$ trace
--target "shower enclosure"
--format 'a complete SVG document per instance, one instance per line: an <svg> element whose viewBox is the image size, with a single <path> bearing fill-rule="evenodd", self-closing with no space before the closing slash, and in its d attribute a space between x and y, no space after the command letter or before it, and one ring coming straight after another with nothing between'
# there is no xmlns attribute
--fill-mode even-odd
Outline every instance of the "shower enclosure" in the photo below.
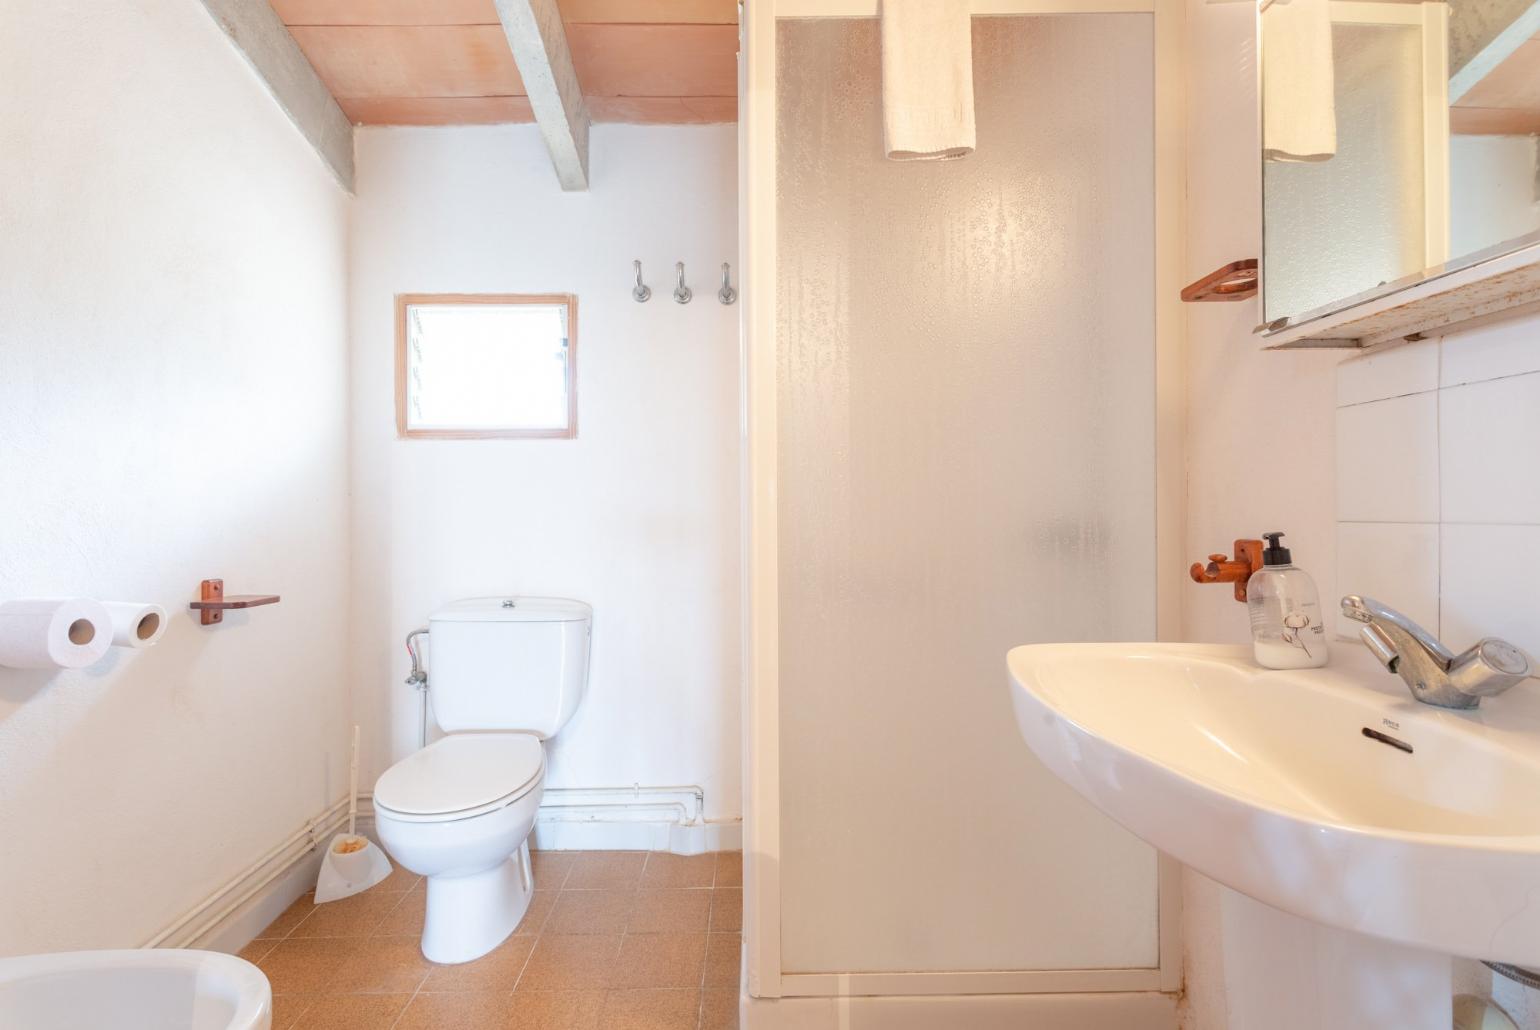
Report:
<svg viewBox="0 0 1540 1030"><path fill-rule="evenodd" d="M975 0L972 26L978 150L961 161L893 164L882 157L880 49L875 0L768 0L745 9L742 129L748 602L746 690L746 944L750 994L815 1007L838 998L1010 996L1172 991L1179 987L1176 868L1074 795L1033 760L1016 732L1006 685L1005 650L1026 642L1174 637L1180 576L1180 71L1181 6L1160 0Z"/></svg>

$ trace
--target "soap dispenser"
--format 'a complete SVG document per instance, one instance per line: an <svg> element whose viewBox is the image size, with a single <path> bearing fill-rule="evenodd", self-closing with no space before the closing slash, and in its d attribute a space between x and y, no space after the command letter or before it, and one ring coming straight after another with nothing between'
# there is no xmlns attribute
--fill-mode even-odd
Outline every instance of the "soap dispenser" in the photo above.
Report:
<svg viewBox="0 0 1540 1030"><path fill-rule="evenodd" d="M1282 545L1283 532L1263 533L1267 545L1263 551L1263 567L1249 578L1246 587L1255 658L1258 664L1268 669L1297 669L1325 666L1328 656L1328 646L1316 586L1308 573L1292 564L1290 550Z"/></svg>

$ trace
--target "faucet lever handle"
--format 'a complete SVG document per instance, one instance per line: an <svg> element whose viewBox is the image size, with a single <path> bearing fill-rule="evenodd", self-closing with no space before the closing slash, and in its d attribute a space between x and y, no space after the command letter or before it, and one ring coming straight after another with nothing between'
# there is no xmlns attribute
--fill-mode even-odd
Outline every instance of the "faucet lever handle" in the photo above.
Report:
<svg viewBox="0 0 1540 1030"><path fill-rule="evenodd" d="M1456 658L1450 669L1450 680L1464 693L1475 696L1494 696L1531 677L1534 671L1534 663L1522 649L1498 638L1485 638Z"/></svg>

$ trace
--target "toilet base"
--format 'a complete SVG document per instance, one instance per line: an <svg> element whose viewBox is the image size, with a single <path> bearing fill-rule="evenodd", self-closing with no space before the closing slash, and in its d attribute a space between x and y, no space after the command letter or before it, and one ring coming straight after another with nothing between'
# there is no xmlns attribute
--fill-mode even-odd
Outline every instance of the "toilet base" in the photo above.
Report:
<svg viewBox="0 0 1540 1030"><path fill-rule="evenodd" d="M527 911L534 888L527 839L514 854L491 870L466 876L430 876L426 878L426 915L421 946L424 956L435 963L454 964L472 961L492 951L513 932Z"/></svg>

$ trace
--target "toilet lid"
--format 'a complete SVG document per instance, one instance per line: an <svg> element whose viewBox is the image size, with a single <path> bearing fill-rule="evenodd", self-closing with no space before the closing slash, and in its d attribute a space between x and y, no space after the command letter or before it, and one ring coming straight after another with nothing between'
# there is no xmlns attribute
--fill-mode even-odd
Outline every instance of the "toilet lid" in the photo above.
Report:
<svg viewBox="0 0 1540 1030"><path fill-rule="evenodd" d="M379 779L374 790L375 805L407 815L446 815L481 807L506 799L511 801L527 792L543 773L543 750L538 737L523 733L457 733L444 737L393 765Z"/></svg>

